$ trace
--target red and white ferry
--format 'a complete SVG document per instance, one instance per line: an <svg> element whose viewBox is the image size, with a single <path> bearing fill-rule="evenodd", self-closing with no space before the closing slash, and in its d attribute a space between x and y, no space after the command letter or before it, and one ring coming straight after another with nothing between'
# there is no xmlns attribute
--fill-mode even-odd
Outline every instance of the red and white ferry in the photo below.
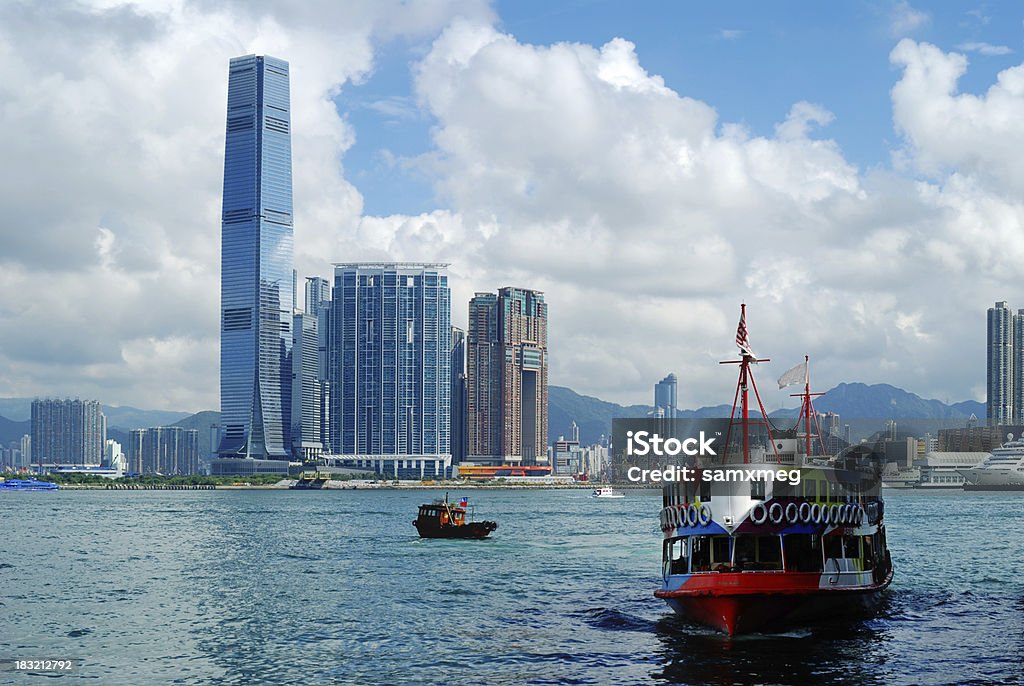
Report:
<svg viewBox="0 0 1024 686"><path fill-rule="evenodd" d="M892 580L893 570L886 542L879 462L870 450L856 445L835 456L825 456L811 400L806 357L803 369L803 403L797 427L789 432L773 431L760 399L751 369L759 361L747 345L744 304L737 336L740 355L739 378L724 449L718 457L698 458L693 479L665 485L660 520L664 535L662 585L655 593L680 614L729 634L771 631L871 606ZM786 481L748 477L763 470L799 472L799 478ZM732 469L731 479L704 480L704 471L723 472ZM748 392L752 388L762 415L750 417ZM761 437L751 440L751 428L757 426ZM780 380L780 385L793 375L794 369ZM731 445L735 433L739 433L738 445ZM822 448L816 456L814 443Z"/></svg>

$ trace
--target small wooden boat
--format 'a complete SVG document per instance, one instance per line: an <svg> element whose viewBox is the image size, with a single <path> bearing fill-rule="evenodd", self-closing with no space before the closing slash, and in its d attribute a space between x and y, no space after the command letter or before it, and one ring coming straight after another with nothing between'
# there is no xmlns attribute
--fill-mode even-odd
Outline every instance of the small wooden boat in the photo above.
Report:
<svg viewBox="0 0 1024 686"><path fill-rule="evenodd" d="M497 523L492 521L483 521L475 522L467 521L468 499L464 497L459 504L450 504L446 493L444 500L437 500L432 503L420 505L417 519L412 522L422 538L439 538L484 539L498 527Z"/></svg>

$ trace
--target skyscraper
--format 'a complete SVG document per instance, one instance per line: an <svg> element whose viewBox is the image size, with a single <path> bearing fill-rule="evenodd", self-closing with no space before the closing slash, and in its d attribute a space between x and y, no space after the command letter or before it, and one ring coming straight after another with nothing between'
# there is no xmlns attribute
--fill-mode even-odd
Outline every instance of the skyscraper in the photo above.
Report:
<svg viewBox="0 0 1024 686"><path fill-rule="evenodd" d="M98 401L86 400L36 399L31 404L31 453L35 464L91 465L96 466L102 463L106 433L105 419Z"/></svg>
<svg viewBox="0 0 1024 686"><path fill-rule="evenodd" d="M677 377L674 373L670 373L663 379L654 386L654 406L656 412L660 407L663 411L663 417L667 419L673 419L677 417Z"/></svg>
<svg viewBox="0 0 1024 686"><path fill-rule="evenodd" d="M322 452L323 446L321 439L321 383L318 376L319 363L318 324L316 316L306 313L296 313L293 320L292 379L291 435L293 455L298 459L314 459Z"/></svg>
<svg viewBox="0 0 1024 686"><path fill-rule="evenodd" d="M451 341L451 449L454 464L458 464L466 459L468 438L467 427L467 390L466 367L466 331L452 326Z"/></svg>
<svg viewBox="0 0 1024 686"><path fill-rule="evenodd" d="M319 416L320 442L324 451L332 453L329 428L330 402L330 393L328 379L328 347L330 332L330 321L331 285L329 281L321 277L307 277L305 289L305 305L307 314L314 316L317 320L318 350L317 377L320 390Z"/></svg>
<svg viewBox="0 0 1024 686"><path fill-rule="evenodd" d="M445 264L406 263L355 263L336 265L329 335L330 429L332 453L351 457L356 466L372 468L399 477L443 476L451 465L450 442L450 297Z"/></svg>
<svg viewBox="0 0 1024 686"><path fill-rule="evenodd" d="M1014 423L1021 409L1014 407L1015 390L1014 386L1016 357L1014 347L1015 338L1014 331L1015 318L1004 301L1000 301L987 311L987 400L986 405L987 421L990 426Z"/></svg>
<svg viewBox="0 0 1024 686"><path fill-rule="evenodd" d="M469 459L475 462L503 462L533 465L546 460L548 409L547 309L542 292L505 286L497 294L479 293L470 301L467 360Z"/></svg>
<svg viewBox="0 0 1024 686"><path fill-rule="evenodd" d="M290 450L289 429L291 370L293 283L293 234L289 83L288 62L271 57L251 55L230 60L222 217L221 420L222 432L218 453L225 458L288 458Z"/></svg>

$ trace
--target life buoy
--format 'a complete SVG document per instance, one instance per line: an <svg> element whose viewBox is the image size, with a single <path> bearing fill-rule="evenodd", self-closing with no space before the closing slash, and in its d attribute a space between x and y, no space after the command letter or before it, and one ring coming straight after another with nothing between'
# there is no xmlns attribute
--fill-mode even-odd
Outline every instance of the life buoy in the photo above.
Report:
<svg viewBox="0 0 1024 686"><path fill-rule="evenodd" d="M754 525L763 525L768 518L768 510L762 502L758 502L751 508L750 515L750 519Z"/></svg>
<svg viewBox="0 0 1024 686"><path fill-rule="evenodd" d="M699 516L698 507L694 504L690 504L687 510L687 516L688 526L692 527L696 527L698 524L698 520Z"/></svg>
<svg viewBox="0 0 1024 686"><path fill-rule="evenodd" d="M674 506L669 511L670 520L673 528L678 528L685 525L685 516L682 510L680 508L683 506Z"/></svg>
<svg viewBox="0 0 1024 686"><path fill-rule="evenodd" d="M840 505L834 503L831 507L831 512L830 523L833 525L838 525L840 522Z"/></svg>
<svg viewBox="0 0 1024 686"><path fill-rule="evenodd" d="M802 523L811 523L811 504L805 501L800 504L799 509L799 516Z"/></svg>
<svg viewBox="0 0 1024 686"><path fill-rule="evenodd" d="M784 515L784 510L781 504L775 501L769 508L769 518L772 524L778 525L782 522Z"/></svg>
<svg viewBox="0 0 1024 686"><path fill-rule="evenodd" d="M698 513L698 521L701 526L707 526L711 522L712 518L712 514L711 510L709 506L705 504L701 504Z"/></svg>
<svg viewBox="0 0 1024 686"><path fill-rule="evenodd" d="M811 521L816 524L822 524L822 506L817 503L811 504L811 511L810 513Z"/></svg>
<svg viewBox="0 0 1024 686"><path fill-rule="evenodd" d="M786 519L788 523L793 524L797 523L799 518L799 507L795 502L791 502L786 505L785 512Z"/></svg>
<svg viewBox="0 0 1024 686"><path fill-rule="evenodd" d="M855 522L858 526L862 525L865 512L863 506L857 504L855 512Z"/></svg>
<svg viewBox="0 0 1024 686"><path fill-rule="evenodd" d="M855 506L852 504L848 504L846 507L846 523L850 525L855 524Z"/></svg>

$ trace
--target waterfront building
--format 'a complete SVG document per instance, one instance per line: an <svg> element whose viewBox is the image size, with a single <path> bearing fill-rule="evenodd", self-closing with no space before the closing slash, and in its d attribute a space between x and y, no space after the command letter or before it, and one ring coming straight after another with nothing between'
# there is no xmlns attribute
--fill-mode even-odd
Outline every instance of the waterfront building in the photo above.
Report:
<svg viewBox="0 0 1024 686"><path fill-rule="evenodd" d="M21 439L20 446L20 461L17 467L19 468L29 468L32 463L32 448L31 435L27 434L24 434Z"/></svg>
<svg viewBox="0 0 1024 686"><path fill-rule="evenodd" d="M127 468L130 473L141 474L190 475L199 473L199 451L198 430L172 426L136 429L129 432L129 449L127 459Z"/></svg>
<svg viewBox="0 0 1024 686"><path fill-rule="evenodd" d="M348 263L335 265L331 306L328 363L329 368L331 453L356 467L375 470L399 478L441 477L450 474L451 309L446 264L412 263Z"/></svg>
<svg viewBox="0 0 1024 686"><path fill-rule="evenodd" d="M675 373L670 373L663 379L654 385L654 403L655 413L658 409L662 409L661 417L669 419L673 419L677 417L677 377Z"/></svg>
<svg viewBox="0 0 1024 686"><path fill-rule="evenodd" d="M123 452L122 446L119 442L108 438L105 442L104 459L103 464L108 468L122 472L127 471L127 457Z"/></svg>
<svg viewBox="0 0 1024 686"><path fill-rule="evenodd" d="M286 61L267 56L250 55L231 59L229 70L222 215L221 326L221 433L218 451L221 458L261 458L288 459L290 451L289 429L293 308L293 228L289 67Z"/></svg>
<svg viewBox="0 0 1024 686"><path fill-rule="evenodd" d="M74 465L100 465L103 458L106 435L106 426L100 403L94 400L36 399L31 404L31 451L33 462L41 467L57 464Z"/></svg>
<svg viewBox="0 0 1024 686"><path fill-rule="evenodd" d="M453 464L459 464L466 459L468 439L467 418L466 344L466 331L452 326L451 341L451 423L451 448Z"/></svg>
<svg viewBox="0 0 1024 686"><path fill-rule="evenodd" d="M330 328L331 283L326 279L314 276L306 279L305 305L307 314L315 316L317 323L317 343L318 349L317 378L320 392L319 413L320 441L323 451L331 452L331 446L329 426L330 404L330 390L328 380L328 355Z"/></svg>
<svg viewBox="0 0 1024 686"><path fill-rule="evenodd" d="M470 302L467 338L467 416L469 461L480 464L514 464L535 465L547 462L548 388L547 327L548 317L547 307L542 292L505 286L496 293L477 293Z"/></svg>
<svg viewBox="0 0 1024 686"><path fill-rule="evenodd" d="M321 404L322 398L321 383L318 377L319 359L318 319L313 315L305 313L296 313L293 318L292 379L291 435L293 455L300 460L312 460L321 454L323 447L321 439Z"/></svg>
<svg viewBox="0 0 1024 686"><path fill-rule="evenodd" d="M1020 410L1014 407L1015 390L1014 389L1016 356L1014 346L1015 339L1014 330L1015 318L1004 301L1000 301L987 311L987 397L986 406L987 420L990 425L1007 424L1017 421Z"/></svg>

